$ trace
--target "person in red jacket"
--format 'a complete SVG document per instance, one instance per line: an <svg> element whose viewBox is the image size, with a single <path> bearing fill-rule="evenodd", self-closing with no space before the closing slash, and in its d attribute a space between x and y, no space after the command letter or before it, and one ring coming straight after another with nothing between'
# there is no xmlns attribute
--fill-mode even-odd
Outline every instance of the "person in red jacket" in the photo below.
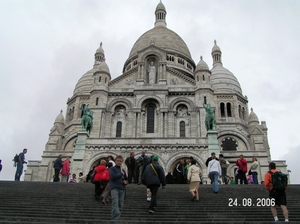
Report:
<svg viewBox="0 0 300 224"><path fill-rule="evenodd" d="M240 155L238 160L237 160L236 164L238 167L238 180L240 180L240 184L248 184L247 177L246 179L247 167L247 161L248 160L244 159L243 155Z"/></svg>
<svg viewBox="0 0 300 224"><path fill-rule="evenodd" d="M61 182L64 182L65 183L69 181L68 178L69 180L70 170L70 159L68 156L64 162L63 161L63 166L61 170L61 176L62 174Z"/></svg>
<svg viewBox="0 0 300 224"><path fill-rule="evenodd" d="M102 173L106 171L107 169L106 165L106 161L105 160L101 160L100 163L100 165L95 168L94 185L95 183L95 193L94 195L96 200L99 200L102 193L105 187L103 186L102 179Z"/></svg>

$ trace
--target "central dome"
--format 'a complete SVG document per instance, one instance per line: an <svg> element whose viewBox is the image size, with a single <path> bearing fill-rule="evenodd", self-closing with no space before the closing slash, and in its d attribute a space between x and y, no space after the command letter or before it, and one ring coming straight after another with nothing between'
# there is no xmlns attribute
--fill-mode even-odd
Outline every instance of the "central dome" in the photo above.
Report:
<svg viewBox="0 0 300 224"><path fill-rule="evenodd" d="M129 59L130 58L134 56L140 51L148 47L152 43L156 46L169 52L175 53L181 56L188 57L186 58L191 59L191 55L189 50L187 46L180 36L173 31L163 26L158 26L146 32L137 40L133 46L129 55Z"/></svg>

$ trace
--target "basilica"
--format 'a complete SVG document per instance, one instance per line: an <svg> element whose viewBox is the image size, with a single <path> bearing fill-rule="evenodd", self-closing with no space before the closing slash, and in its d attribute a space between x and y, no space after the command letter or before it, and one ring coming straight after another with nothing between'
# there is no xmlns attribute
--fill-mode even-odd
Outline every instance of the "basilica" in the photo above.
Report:
<svg viewBox="0 0 300 224"><path fill-rule="evenodd" d="M101 159L111 156L121 155L125 158L129 156L130 152L135 152L137 158L144 149L148 156L155 155L159 156L159 162L166 172L173 171L178 162L193 156L205 175L207 170L205 162L212 152L221 153L230 163L227 174L233 177L236 161L242 153L250 165L253 157L257 158L259 165L258 181L261 181L271 159L270 150L268 143L268 129L265 121L260 122L253 109L248 109L248 99L243 93L240 85L236 76L223 66L221 49L214 40L211 53L213 63L211 69L202 58L195 64L188 47L182 38L175 32L167 28L166 18L167 12L165 6L160 1L155 10L155 17L154 26L139 37L133 45L128 57L124 64L122 74L112 80L109 67L106 61L102 42L94 55L93 67L80 77L74 89L72 97L67 99L66 113L59 113L50 132L41 161L29 161L25 175L25 181L49 181L54 174L53 162L59 154L71 158L71 173L87 173ZM83 104L90 109L92 116L92 125L91 130L87 131L82 128L81 121ZM206 109L208 105L214 109L214 127L211 131L205 126ZM285 161L276 161L278 168L285 172L287 167Z"/></svg>

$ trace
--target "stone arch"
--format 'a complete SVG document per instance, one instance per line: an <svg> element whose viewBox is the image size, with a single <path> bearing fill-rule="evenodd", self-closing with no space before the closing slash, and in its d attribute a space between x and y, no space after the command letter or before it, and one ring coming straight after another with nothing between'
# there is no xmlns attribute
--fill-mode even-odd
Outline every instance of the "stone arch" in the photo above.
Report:
<svg viewBox="0 0 300 224"><path fill-rule="evenodd" d="M107 157L111 155L115 158L115 157L120 154L109 152L98 152L93 155L92 156L84 169L85 173L87 174L90 170L100 159L105 159L103 158L107 159ZM125 162L125 160L127 158L123 158Z"/></svg>
<svg viewBox="0 0 300 224"><path fill-rule="evenodd" d="M201 155L194 153L196 152L189 152L191 151L184 153L180 152L173 154L171 158L167 161L165 166L165 170L167 173L169 169L170 170L173 172L174 169L177 164L177 162L181 160L181 159L185 159L190 157L191 156L198 162L199 166L203 173L206 168L204 159L199 156Z"/></svg>
<svg viewBox="0 0 300 224"><path fill-rule="evenodd" d="M144 62L151 56L156 56L158 60L158 62L159 62L163 61L165 57L165 53L160 51L157 47L153 46L153 47L147 49L144 53L141 58L141 61Z"/></svg>
<svg viewBox="0 0 300 224"><path fill-rule="evenodd" d="M144 103L145 102L148 100L153 100L153 99L157 101L158 103L159 108L157 109L162 108L163 108L163 104L164 106L162 99L156 96L145 96L141 98L137 103L137 107L142 109L142 106Z"/></svg>
<svg viewBox="0 0 300 224"><path fill-rule="evenodd" d="M172 101L169 105L169 111L174 111L174 112L176 111L176 107L180 104L184 104L188 107L188 111L194 111L195 109L195 107L194 102L187 98L183 97L179 97Z"/></svg>
<svg viewBox="0 0 300 224"><path fill-rule="evenodd" d="M245 145L247 148L246 150L248 151L250 148L250 144L246 138L246 137L239 133L235 131L222 131L218 133L218 137L219 143L220 146L220 142L222 138L222 137L229 136L230 136L237 139L241 140ZM241 150L236 150L239 151Z"/></svg>
<svg viewBox="0 0 300 224"><path fill-rule="evenodd" d="M70 141L74 140L74 138L77 138L77 133L78 132L74 133L68 136L66 140L63 142L62 146L62 150L65 151L66 147Z"/></svg>
<svg viewBox="0 0 300 224"><path fill-rule="evenodd" d="M107 107L107 110L113 113L115 109L115 107L119 104L124 104L124 105L126 109L126 111L132 110L132 104L128 99L122 98L118 98L120 99L115 99L111 101Z"/></svg>

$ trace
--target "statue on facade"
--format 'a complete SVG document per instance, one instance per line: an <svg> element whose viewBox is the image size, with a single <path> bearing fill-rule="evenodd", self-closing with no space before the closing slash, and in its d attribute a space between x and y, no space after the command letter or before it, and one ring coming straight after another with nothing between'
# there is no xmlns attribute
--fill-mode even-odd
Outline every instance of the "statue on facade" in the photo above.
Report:
<svg viewBox="0 0 300 224"><path fill-rule="evenodd" d="M210 104L205 104L204 107L206 110L206 112L205 123L207 131L214 130L215 130L215 121L214 108L212 108Z"/></svg>
<svg viewBox="0 0 300 224"><path fill-rule="evenodd" d="M155 83L156 75L156 68L153 62L152 60L148 68L149 80L149 84L153 84Z"/></svg>
<svg viewBox="0 0 300 224"><path fill-rule="evenodd" d="M93 125L93 112L89 109L88 105L84 104L82 104L81 107L82 112L81 115L81 122L82 128L83 130L89 132L89 134L91 130Z"/></svg>

